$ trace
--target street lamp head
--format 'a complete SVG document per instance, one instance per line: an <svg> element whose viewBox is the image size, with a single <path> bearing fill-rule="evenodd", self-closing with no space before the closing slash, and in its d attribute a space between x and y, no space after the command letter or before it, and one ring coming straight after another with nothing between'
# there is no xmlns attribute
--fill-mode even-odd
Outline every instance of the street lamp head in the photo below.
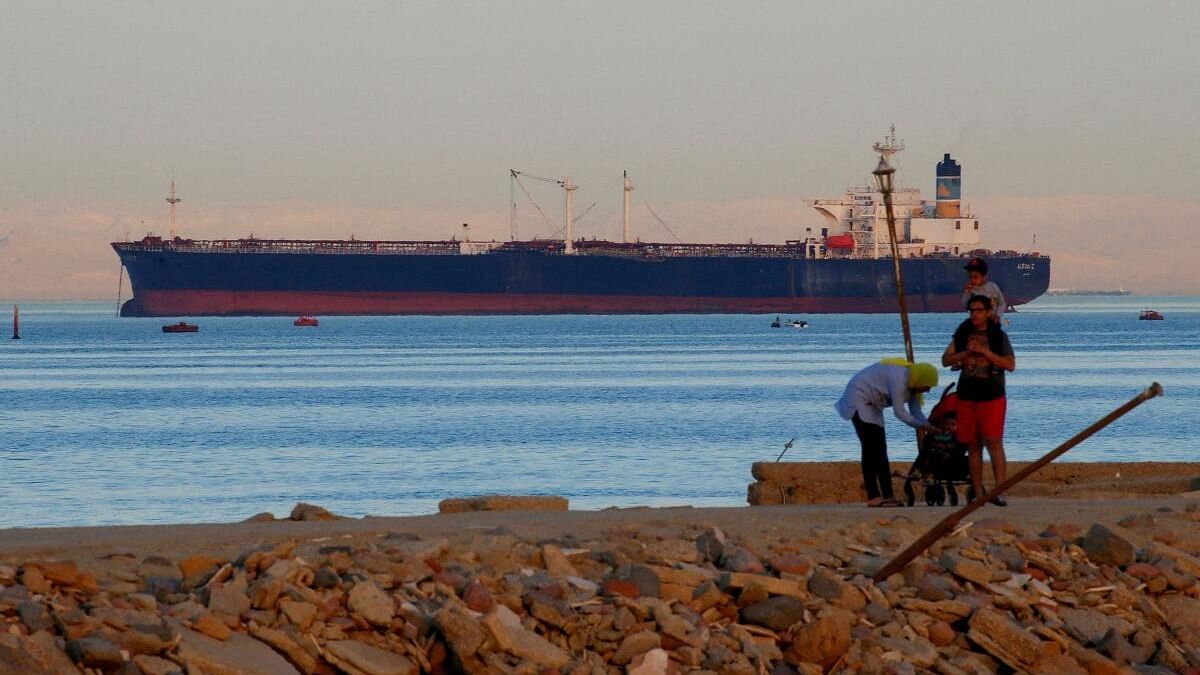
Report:
<svg viewBox="0 0 1200 675"><path fill-rule="evenodd" d="M879 163L873 173L880 191L884 193L891 193L892 189L892 180L895 170L887 161L886 157L881 156Z"/></svg>

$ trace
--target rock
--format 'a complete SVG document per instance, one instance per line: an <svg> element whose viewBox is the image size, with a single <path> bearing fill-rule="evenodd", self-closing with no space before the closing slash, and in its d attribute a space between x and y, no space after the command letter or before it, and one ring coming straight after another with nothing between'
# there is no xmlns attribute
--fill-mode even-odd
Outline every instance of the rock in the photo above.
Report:
<svg viewBox="0 0 1200 675"><path fill-rule="evenodd" d="M744 547L735 546L731 548L727 546L721 561L723 568L734 572L751 573L757 574L762 573L766 570L758 557Z"/></svg>
<svg viewBox="0 0 1200 675"><path fill-rule="evenodd" d="M701 561L717 563L725 553L726 538L723 532L718 528L712 527L697 537L695 543Z"/></svg>
<svg viewBox="0 0 1200 675"><path fill-rule="evenodd" d="M1111 565L1122 567L1132 562L1134 558L1134 549L1131 543L1113 532L1102 524L1097 523L1092 526L1080 541L1079 546L1085 551L1092 562L1101 565Z"/></svg>
<svg viewBox="0 0 1200 675"><path fill-rule="evenodd" d="M669 653L660 648L651 650L641 657L638 662L629 666L626 671L627 675L667 675L669 672Z"/></svg>
<svg viewBox="0 0 1200 675"><path fill-rule="evenodd" d="M1137 530L1140 529L1150 529L1156 525L1156 518L1151 514L1139 514L1127 516L1118 521L1118 525L1124 528Z"/></svg>
<svg viewBox="0 0 1200 675"><path fill-rule="evenodd" d="M205 613L192 622L192 628L197 631L209 637L223 641L228 640L231 634L230 628L223 622L210 613Z"/></svg>
<svg viewBox="0 0 1200 675"><path fill-rule="evenodd" d="M978 645L985 651L1015 670L1026 670L1042 656L1041 641L1031 635L1015 623L1005 614L993 609L982 609L974 613L968 624L967 638Z"/></svg>
<svg viewBox="0 0 1200 675"><path fill-rule="evenodd" d="M802 576L808 573L812 568L812 560L805 556L796 554L789 554L774 557L769 560L769 566L777 572L798 575Z"/></svg>
<svg viewBox="0 0 1200 675"><path fill-rule="evenodd" d="M355 584L349 594L347 604L350 610L359 614L370 623L377 626L389 626L395 613L395 604L393 598L377 586L374 582L365 581Z"/></svg>
<svg viewBox="0 0 1200 675"><path fill-rule="evenodd" d="M542 545L541 552L543 562L547 571L551 574L558 577L574 576L578 576L579 572L575 568L569 561L567 557L558 546L551 544Z"/></svg>
<svg viewBox="0 0 1200 675"><path fill-rule="evenodd" d="M138 655L133 658L133 663L146 675L168 675L172 673L181 673L180 666L173 662L162 658L150 655Z"/></svg>
<svg viewBox="0 0 1200 675"><path fill-rule="evenodd" d="M1060 607L1057 614L1063 620L1065 631L1085 646L1096 644L1101 641L1108 631L1116 629L1122 635L1132 633L1135 628L1130 622L1115 614L1102 612L1088 608Z"/></svg>
<svg viewBox="0 0 1200 675"><path fill-rule="evenodd" d="M328 641L325 646L325 658L350 675L416 675L420 672L417 664L405 656L352 640Z"/></svg>
<svg viewBox="0 0 1200 675"><path fill-rule="evenodd" d="M289 517L292 521L329 521L342 519L342 517L336 515L324 508L316 505L299 502L294 507Z"/></svg>
<svg viewBox="0 0 1200 675"><path fill-rule="evenodd" d="M53 621L45 605L39 602L25 601L19 604L17 608L18 614L21 620L31 633L52 628Z"/></svg>
<svg viewBox="0 0 1200 675"><path fill-rule="evenodd" d="M628 664L633 658L653 649L661 646L661 638L658 633L651 631L640 631L626 636L610 661L618 665Z"/></svg>
<svg viewBox="0 0 1200 675"><path fill-rule="evenodd" d="M204 584L219 567L223 560L203 554L190 556L180 561L179 566L182 576L181 588L186 591L196 588Z"/></svg>
<svg viewBox="0 0 1200 675"><path fill-rule="evenodd" d="M260 512L241 521L246 523L253 522L273 522L277 519L271 512Z"/></svg>
<svg viewBox="0 0 1200 675"><path fill-rule="evenodd" d="M640 595L640 591L636 585L629 581L618 579L610 579L605 581L602 587L603 594L607 596L621 596L629 598L638 598Z"/></svg>
<svg viewBox="0 0 1200 675"><path fill-rule="evenodd" d="M630 568L623 577L627 581L635 585L638 589L640 597L651 597L656 598L661 596L661 584L658 576L650 567L643 565L637 565Z"/></svg>
<svg viewBox="0 0 1200 675"><path fill-rule="evenodd" d="M879 640L879 645L886 650L899 652L903 660L921 668L930 668L938 659L938 650L932 643L918 636L913 639L884 637Z"/></svg>
<svg viewBox="0 0 1200 675"><path fill-rule="evenodd" d="M76 584L79 574L75 561L46 562L42 562L31 563L28 565L36 567L40 570L45 579L59 585L66 586L72 586Z"/></svg>
<svg viewBox="0 0 1200 675"><path fill-rule="evenodd" d="M240 633L232 633L227 641L216 640L173 622L172 627L181 636L176 656L187 668L189 672L202 672L206 675L298 675L298 671L280 655L258 640Z"/></svg>
<svg viewBox="0 0 1200 675"><path fill-rule="evenodd" d="M939 561L945 570L956 576L981 586L988 584L992 578L992 570L987 565L951 552L946 552L940 556Z"/></svg>
<svg viewBox="0 0 1200 675"><path fill-rule="evenodd" d="M40 631L25 637L18 637L10 634L6 637L18 642L22 655L28 658L44 671L31 666L20 675L79 675L80 671L58 644L51 632ZM10 662L6 657L2 645L0 645L0 674L6 674L5 664L13 665L15 661ZM2 643L5 637L0 637Z"/></svg>
<svg viewBox="0 0 1200 675"><path fill-rule="evenodd" d="M51 592L52 586L50 582L46 579L41 570L35 567L31 567L25 569L22 575L22 583L31 593L38 594L47 594Z"/></svg>
<svg viewBox="0 0 1200 675"><path fill-rule="evenodd" d="M1158 577L1162 575L1162 571L1152 565L1144 563L1135 563L1128 566L1125 571L1129 574L1142 581L1148 581L1153 578Z"/></svg>
<svg viewBox="0 0 1200 675"><path fill-rule="evenodd" d="M559 668L567 664L569 660L567 653L544 638L528 630L522 626L519 618L505 605L498 605L484 617L483 623L500 648L519 657L530 660L540 665L553 668Z"/></svg>
<svg viewBox="0 0 1200 675"><path fill-rule="evenodd" d="M312 583L312 588L320 590L327 589L336 587L341 583L341 579L335 570L327 566L320 568L315 572Z"/></svg>
<svg viewBox="0 0 1200 675"><path fill-rule="evenodd" d="M936 620L928 626L929 639L935 646L942 647L949 645L954 641L957 635L951 626L946 621Z"/></svg>
<svg viewBox="0 0 1200 675"><path fill-rule="evenodd" d="M72 660L85 666L104 669L118 667L124 664L126 660L119 647L109 640L97 637L86 637L79 639L66 641L66 651Z"/></svg>
<svg viewBox="0 0 1200 675"><path fill-rule="evenodd" d="M813 623L801 626L794 634L793 640L784 654L785 659L792 664L815 663L828 669L849 650L851 639L851 623L854 617L852 613L844 610L828 609Z"/></svg>
<svg viewBox="0 0 1200 675"><path fill-rule="evenodd" d="M953 582L941 576L932 574L925 574L917 579L916 585L918 598L934 602L944 600L948 600L953 598L955 594L955 588Z"/></svg>
<svg viewBox="0 0 1200 675"><path fill-rule="evenodd" d="M668 539L660 541L655 541L647 543L644 551L647 561L671 564L679 562L690 563L700 562L700 556L693 541L681 539Z"/></svg>
<svg viewBox="0 0 1200 675"><path fill-rule="evenodd" d="M318 670L316 650L310 651L304 647L302 643L306 643L306 638L302 636L292 627L277 630L256 624L252 624L249 628L250 634L259 640L270 646L285 657L289 662L302 672L308 674L314 673ZM314 646L308 641L309 647Z"/></svg>
<svg viewBox="0 0 1200 675"><path fill-rule="evenodd" d="M251 601L245 594L245 580L243 576L239 576L240 582L219 585L209 590L208 610L231 616L237 617L251 608Z"/></svg>
<svg viewBox="0 0 1200 675"><path fill-rule="evenodd" d="M468 584L464 589L462 593L462 599L471 610L482 613L487 612L494 604L493 596L487 587L477 581Z"/></svg>
<svg viewBox="0 0 1200 675"><path fill-rule="evenodd" d="M460 612L444 607L433 616L433 623L442 634L451 650L460 658L464 660L476 654L485 639L484 629L472 618Z"/></svg>
<svg viewBox="0 0 1200 675"><path fill-rule="evenodd" d="M894 619L894 612L886 607L875 603L869 603L864 609L865 616L873 625L878 626L888 623Z"/></svg>
<svg viewBox="0 0 1200 675"><path fill-rule="evenodd" d="M1144 663L1153 655L1154 647L1144 648L1135 647L1128 641L1115 629L1109 629L1095 645L1096 649L1114 661L1121 664Z"/></svg>
<svg viewBox="0 0 1200 675"><path fill-rule="evenodd" d="M804 603L795 598L787 596L777 596L743 607L740 611L740 620L745 623L766 627L776 631L782 631L803 620L805 608Z"/></svg>
<svg viewBox="0 0 1200 675"><path fill-rule="evenodd" d="M46 667L35 660L33 656L26 652L22 647L19 636L6 633L0 633L0 675L61 675L55 671ZM76 668L75 673L80 672Z"/></svg>
<svg viewBox="0 0 1200 675"><path fill-rule="evenodd" d="M824 567L818 567L808 581L808 591L815 595L830 600L838 599L842 596L847 584L843 579Z"/></svg>
<svg viewBox="0 0 1200 675"><path fill-rule="evenodd" d="M278 607L291 623L300 628L305 628L312 622L316 615L317 611L317 606L309 602L299 601L295 601L286 598L279 600Z"/></svg>
<svg viewBox="0 0 1200 675"><path fill-rule="evenodd" d="M439 512L444 514L481 511L568 511L569 499L559 496L524 496L490 495L475 497L446 499L439 502Z"/></svg>

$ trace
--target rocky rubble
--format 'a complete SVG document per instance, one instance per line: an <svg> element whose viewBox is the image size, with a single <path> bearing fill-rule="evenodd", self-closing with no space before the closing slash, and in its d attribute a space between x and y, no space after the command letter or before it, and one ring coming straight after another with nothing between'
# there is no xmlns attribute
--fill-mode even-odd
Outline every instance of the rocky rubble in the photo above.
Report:
<svg viewBox="0 0 1200 675"><path fill-rule="evenodd" d="M198 552L181 560L114 553L90 564L36 559L0 568L0 675L201 673L403 675L422 673L476 673L585 675L690 673L744 675L841 672L973 674L1012 671L1035 673L1200 673L1200 512L1193 503L1184 510L1133 515L1114 528L1057 523L1029 532L997 519L965 523L901 572L876 585L869 579L888 559L922 533L904 514L864 512L864 523L844 528L820 527L756 547L711 527L688 527L672 538L617 526L597 540L523 540L501 526L429 540L405 533L387 533L346 545L290 540L245 551L231 560Z"/></svg>

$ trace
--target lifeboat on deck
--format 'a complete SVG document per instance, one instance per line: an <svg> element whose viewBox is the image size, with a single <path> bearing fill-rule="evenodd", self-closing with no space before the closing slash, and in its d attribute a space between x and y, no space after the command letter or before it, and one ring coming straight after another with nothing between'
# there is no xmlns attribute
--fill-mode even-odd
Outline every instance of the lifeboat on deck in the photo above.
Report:
<svg viewBox="0 0 1200 675"><path fill-rule="evenodd" d="M306 316L301 316L294 320L293 325L299 327L315 327L319 326L319 320L312 316L304 315Z"/></svg>
<svg viewBox="0 0 1200 675"><path fill-rule="evenodd" d="M191 333L198 332L199 328L197 324L188 323L184 321L181 321L176 324L170 324L162 326L162 333Z"/></svg>

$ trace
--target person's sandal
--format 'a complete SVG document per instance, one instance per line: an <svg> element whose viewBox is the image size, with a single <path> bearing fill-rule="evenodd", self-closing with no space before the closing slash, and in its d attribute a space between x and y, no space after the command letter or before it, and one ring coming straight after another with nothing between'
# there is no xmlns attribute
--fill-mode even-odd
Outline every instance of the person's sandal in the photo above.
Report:
<svg viewBox="0 0 1200 675"><path fill-rule="evenodd" d="M885 499L878 505L881 507L903 507L906 505L899 500L894 498Z"/></svg>

